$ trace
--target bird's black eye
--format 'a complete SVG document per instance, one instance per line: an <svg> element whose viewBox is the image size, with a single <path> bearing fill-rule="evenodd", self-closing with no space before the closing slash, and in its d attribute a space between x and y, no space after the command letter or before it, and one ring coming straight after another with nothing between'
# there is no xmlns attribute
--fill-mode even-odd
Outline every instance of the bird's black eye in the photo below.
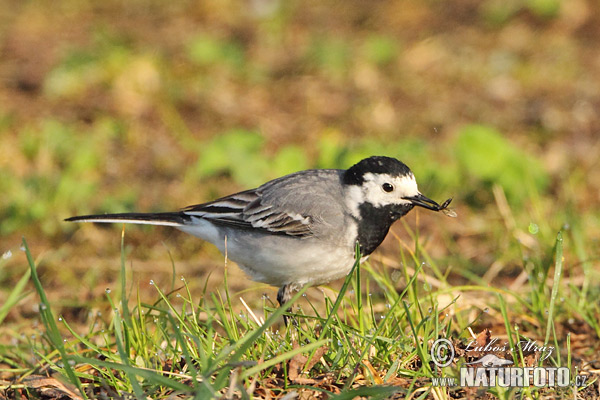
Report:
<svg viewBox="0 0 600 400"><path fill-rule="evenodd" d="M382 186L382 189L386 192L392 192L394 190L394 186L392 184L388 183L384 183Z"/></svg>

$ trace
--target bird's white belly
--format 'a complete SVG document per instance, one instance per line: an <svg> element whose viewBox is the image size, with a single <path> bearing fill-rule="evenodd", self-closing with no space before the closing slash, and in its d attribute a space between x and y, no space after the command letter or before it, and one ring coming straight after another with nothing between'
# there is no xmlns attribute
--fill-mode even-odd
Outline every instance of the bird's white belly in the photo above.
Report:
<svg viewBox="0 0 600 400"><path fill-rule="evenodd" d="M354 260L352 254L341 249L331 248L326 251L321 247L311 246L308 240L304 239L299 243L295 242L283 245L275 250L270 245L268 248L253 246L250 252L246 251L247 243L228 242L228 253L233 260L255 280L277 286L293 283L301 286L306 284L319 285L344 276L351 270Z"/></svg>
<svg viewBox="0 0 600 400"><path fill-rule="evenodd" d="M342 277L348 274L354 264L354 250L352 245L343 246L323 243L314 238L299 238L282 235L260 234L251 231L225 229L220 232L212 223L205 221L196 221L200 224L177 227L181 230L210 242L217 246L222 253L226 253L229 259L237 263L253 280L280 287L287 284L295 284L301 286L306 284L319 285Z"/></svg>

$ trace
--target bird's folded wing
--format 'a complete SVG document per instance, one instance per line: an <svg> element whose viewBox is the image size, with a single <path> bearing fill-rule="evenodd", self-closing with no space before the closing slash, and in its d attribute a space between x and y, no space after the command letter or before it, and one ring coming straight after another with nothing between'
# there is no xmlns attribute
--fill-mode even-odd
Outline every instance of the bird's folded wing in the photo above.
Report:
<svg viewBox="0 0 600 400"><path fill-rule="evenodd" d="M342 170L306 170L279 178L266 183L258 188L241 192L207 203L188 207L181 211L186 215L204 218L214 223L242 228L261 230L276 234L281 234L298 237L324 236L339 235L346 221L344 211L344 196L340 182Z"/></svg>
<svg viewBox="0 0 600 400"><path fill-rule="evenodd" d="M217 224L241 228L263 230L273 233L301 237L307 237L312 235L311 226L311 217L283 209L265 201L259 189L254 189L234 194L208 203L190 206L182 210L184 214L203 218Z"/></svg>

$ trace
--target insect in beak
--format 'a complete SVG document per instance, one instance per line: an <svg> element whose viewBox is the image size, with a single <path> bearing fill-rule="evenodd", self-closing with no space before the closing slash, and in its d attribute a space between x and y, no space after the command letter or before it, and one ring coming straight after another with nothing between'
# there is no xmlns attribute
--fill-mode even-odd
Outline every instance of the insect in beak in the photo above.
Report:
<svg viewBox="0 0 600 400"><path fill-rule="evenodd" d="M404 200L408 200L414 205L418 206L435 211L441 211L448 216L453 217L457 216L455 211L447 208L452 200L452 197L443 202L441 205L425 196L420 193L415 196L403 197Z"/></svg>
<svg viewBox="0 0 600 400"><path fill-rule="evenodd" d="M418 195L414 196L407 197L403 197L404 200L410 201L413 205L436 211L440 211L441 207L438 203L431 199L419 193Z"/></svg>

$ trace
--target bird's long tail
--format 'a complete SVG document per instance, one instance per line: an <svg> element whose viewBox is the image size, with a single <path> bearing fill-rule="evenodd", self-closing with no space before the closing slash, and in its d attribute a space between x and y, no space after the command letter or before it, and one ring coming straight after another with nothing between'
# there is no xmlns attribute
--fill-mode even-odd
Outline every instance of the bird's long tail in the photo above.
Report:
<svg viewBox="0 0 600 400"><path fill-rule="evenodd" d="M189 216L182 212L165 212L163 213L127 213L90 215L76 216L65 219L65 221L74 222L112 223L120 223L141 224L152 225L175 226L179 226L186 225L190 220Z"/></svg>

